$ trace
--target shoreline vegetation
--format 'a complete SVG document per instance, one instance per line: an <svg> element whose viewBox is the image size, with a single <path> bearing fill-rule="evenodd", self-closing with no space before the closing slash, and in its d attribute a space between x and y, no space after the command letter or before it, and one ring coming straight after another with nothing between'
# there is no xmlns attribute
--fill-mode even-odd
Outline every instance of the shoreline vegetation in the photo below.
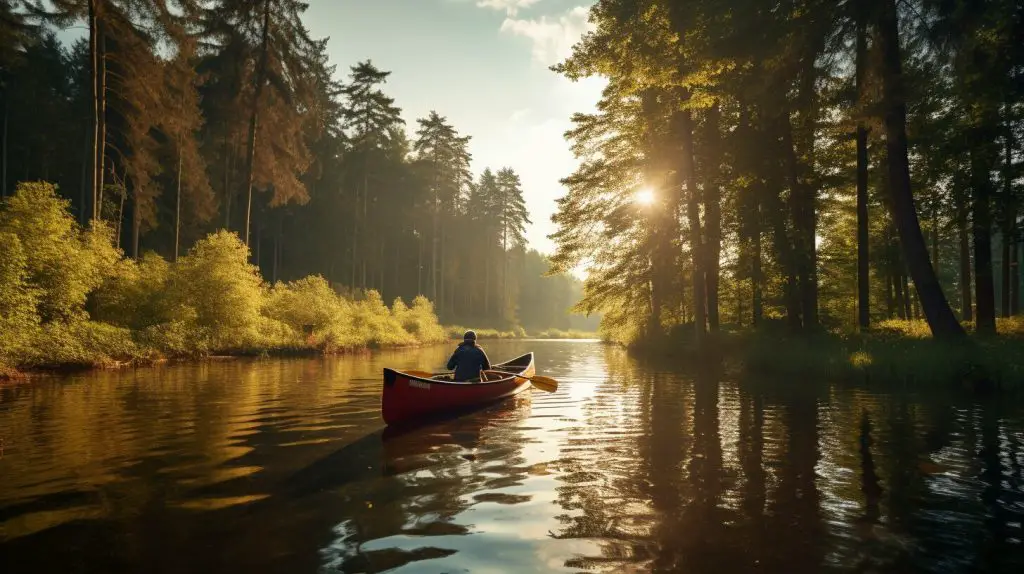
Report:
<svg viewBox="0 0 1024 574"><path fill-rule="evenodd" d="M399 297L388 306L375 289L341 295L318 274L294 281L268 284L249 260L251 254L236 234L220 230L197 242L187 254L172 262L150 252L135 261L114 247L112 231L101 222L83 230L70 213L68 201L59 197L51 183L22 183L0 210L0 351L0 379L14 379L34 371L105 368L220 356L267 356L342 354L377 348L393 348L445 343L462 337L465 327L442 327L429 299L419 295L408 305ZM506 331L481 329L480 338L521 338L529 334L520 328ZM547 330L533 335L562 338L593 336L577 331Z"/></svg>
<svg viewBox="0 0 1024 574"><path fill-rule="evenodd" d="M997 318L997 336L973 336L967 343L933 338L926 321L897 319L881 321L868 333L835 331L812 334L791 332L782 324L771 322L759 329L731 329L726 326L697 345L690 335L638 340L627 346L643 356L659 359L668 358L676 362L704 364L710 359L741 377L752 376L797 384L833 383L913 389L940 389L944 385L976 392L1024 392L1024 317ZM963 327L968 333L974 332L974 324L964 322Z"/></svg>

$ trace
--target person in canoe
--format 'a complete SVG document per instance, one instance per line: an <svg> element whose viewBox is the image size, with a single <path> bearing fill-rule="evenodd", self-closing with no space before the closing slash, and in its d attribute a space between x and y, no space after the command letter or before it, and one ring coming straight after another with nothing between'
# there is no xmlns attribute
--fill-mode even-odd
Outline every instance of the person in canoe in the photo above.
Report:
<svg viewBox="0 0 1024 574"><path fill-rule="evenodd" d="M474 330L467 330L464 335L464 340L457 348L449 360L447 366L448 370L454 370L454 380L458 382L465 382L482 376L482 372L491 368L489 360L485 352L476 342L477 336Z"/></svg>

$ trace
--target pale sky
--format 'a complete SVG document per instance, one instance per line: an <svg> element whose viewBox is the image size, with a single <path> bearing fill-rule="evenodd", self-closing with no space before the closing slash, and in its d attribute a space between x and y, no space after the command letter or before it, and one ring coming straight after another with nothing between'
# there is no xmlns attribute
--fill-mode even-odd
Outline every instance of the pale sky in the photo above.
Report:
<svg viewBox="0 0 1024 574"><path fill-rule="evenodd" d="M571 47L588 27L587 16L592 0L311 0L305 20L314 37L330 36L329 53L339 75L347 77L349 66L369 58L378 68L393 72L384 88L402 109L410 133L416 130L416 120L434 110L446 117L463 135L471 135L472 169L477 175L485 168L511 167L519 173L533 224L526 230L530 246L548 254L554 249L547 236L555 230L550 218L556 209L555 200L566 192L558 180L570 174L577 164L563 136L573 112L593 110L603 84L602 79L573 83L547 69L570 54Z"/></svg>

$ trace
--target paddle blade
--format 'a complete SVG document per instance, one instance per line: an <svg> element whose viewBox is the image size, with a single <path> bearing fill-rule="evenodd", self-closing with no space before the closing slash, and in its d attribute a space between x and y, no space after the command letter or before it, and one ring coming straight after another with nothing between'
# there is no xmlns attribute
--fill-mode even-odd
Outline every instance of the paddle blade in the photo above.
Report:
<svg viewBox="0 0 1024 574"><path fill-rule="evenodd" d="M556 392L559 383L553 378L541 376L529 377L533 386L538 389L547 392Z"/></svg>

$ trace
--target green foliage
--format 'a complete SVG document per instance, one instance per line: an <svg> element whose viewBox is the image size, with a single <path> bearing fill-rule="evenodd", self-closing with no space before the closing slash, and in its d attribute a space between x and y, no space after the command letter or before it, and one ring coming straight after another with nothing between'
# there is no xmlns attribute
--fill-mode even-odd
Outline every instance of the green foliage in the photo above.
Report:
<svg viewBox="0 0 1024 574"><path fill-rule="evenodd" d="M259 331L263 293L262 281L257 268L248 262L249 252L237 235L221 230L200 241L177 263L168 288L168 302L172 307L174 316L191 321L207 338L209 348L221 350L240 349L257 344L261 336Z"/></svg>
<svg viewBox="0 0 1024 574"><path fill-rule="evenodd" d="M109 251L104 245L101 231L84 236L68 210L69 202L57 196L54 186L47 183L19 183L15 195L7 199L0 214L0 233L17 237L24 252L29 255L26 261L27 282L29 287L40 292L38 311L43 322L58 320L67 321L82 320L85 316L85 304L88 294L99 285L103 269L109 262Z"/></svg>
<svg viewBox="0 0 1024 574"><path fill-rule="evenodd" d="M392 314L399 322L404 330L414 337L421 343L436 343L445 341L447 337L445 331L440 325L434 312L433 305L427 298L421 295L416 297L413 301L412 307L407 307L401 299L396 299L391 307Z"/></svg>
<svg viewBox="0 0 1024 574"><path fill-rule="evenodd" d="M446 339L429 300L418 296L409 308L398 298L390 310L377 292L372 289L355 300L340 296L321 275L268 287L248 259L249 251L235 234L222 230L198 241L188 254L173 264L150 252L137 261L125 258L110 244L110 235L104 226L82 234L48 187L23 186L0 212L0 244L4 247L0 254L0 363L15 367L103 366L167 356L196 356L214 353L337 352L362 348L437 343ZM86 266L87 274L74 267L59 267L78 272L79 282L69 287L42 265L64 265L58 256L72 250ZM60 315L42 316L38 310L59 308L48 297L66 302ZM23 236L28 244L40 247L41 261L23 247ZM37 211L26 209L28 199L42 207Z"/></svg>
<svg viewBox="0 0 1024 574"><path fill-rule="evenodd" d="M38 329L39 319L37 312L39 292L27 282L27 256L18 237L12 234L0 232L0 362L24 355Z"/></svg>
<svg viewBox="0 0 1024 574"><path fill-rule="evenodd" d="M773 376L789 378L800 383L844 381L869 384L931 387L937 384L951 384L971 388L990 380L1007 390L1024 390L1024 349L1018 340L1003 338L981 341L976 345L961 345L933 339L892 333L891 328L889 332L866 335L821 335L814 337L790 337L774 333L753 333L745 335L736 344L744 369L759 376ZM917 327L908 329L914 332L921 330Z"/></svg>
<svg viewBox="0 0 1024 574"><path fill-rule="evenodd" d="M91 315L93 319L136 330L141 330L171 320L167 304L168 286L171 270L170 264L158 255L151 252L145 254L139 262L129 259L122 259L111 265L103 283L92 296Z"/></svg>
<svg viewBox="0 0 1024 574"><path fill-rule="evenodd" d="M35 367L96 367L113 366L119 362L145 358L149 354L135 343L132 332L128 329L93 321L83 320L69 323L53 322L46 325L34 343L32 351L28 357L21 360L22 364Z"/></svg>

